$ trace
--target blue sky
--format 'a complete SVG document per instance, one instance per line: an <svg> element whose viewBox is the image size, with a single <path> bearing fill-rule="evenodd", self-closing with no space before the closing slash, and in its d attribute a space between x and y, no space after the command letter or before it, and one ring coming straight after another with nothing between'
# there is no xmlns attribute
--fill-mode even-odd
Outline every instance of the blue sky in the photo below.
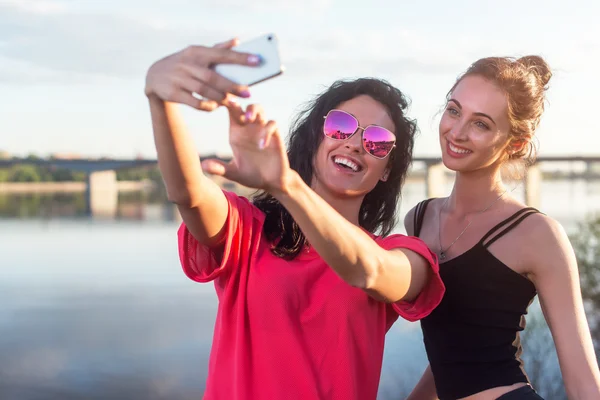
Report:
<svg viewBox="0 0 600 400"><path fill-rule="evenodd" d="M600 152L597 102L599 90L600 42L596 19L600 12L600 1L506 0L502 2L464 1L398 1L314 0L295 1L273 0L119 0L0 0L0 149L16 154L78 153L86 156L155 157L146 99L143 94L145 71L154 61L189 44L209 44L236 36L246 40L269 31L279 35L286 74L252 88L253 101L263 104L269 117L276 119L285 131L298 107L336 79L344 77L373 76L389 79L412 99L410 115L417 118L421 132L415 150L415 155L439 155L436 113L443 104L445 94L458 75L480 56L540 54L546 58L555 72L549 93L547 110L538 133L540 154L592 154ZM208 115L183 107L185 119L193 133L199 152L228 153L226 114L221 110Z"/></svg>

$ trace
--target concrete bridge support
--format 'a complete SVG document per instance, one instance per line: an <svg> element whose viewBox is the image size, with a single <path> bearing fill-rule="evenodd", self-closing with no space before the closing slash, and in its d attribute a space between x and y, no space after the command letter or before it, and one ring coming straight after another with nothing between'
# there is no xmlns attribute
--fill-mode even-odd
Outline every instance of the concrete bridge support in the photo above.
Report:
<svg viewBox="0 0 600 400"><path fill-rule="evenodd" d="M117 215L118 195L118 190L116 174L115 170L109 170L105 171L100 171L92 172L87 175L86 200L86 207L88 216L107 218L113 218Z"/></svg>
<svg viewBox="0 0 600 400"><path fill-rule="evenodd" d="M173 221L179 224L183 221L177 205L173 204L174 203L167 202L164 206L164 211L163 215L164 219L168 220L169 221Z"/></svg>
<svg viewBox="0 0 600 400"><path fill-rule="evenodd" d="M425 181L426 185L426 194L427 198L438 197L443 197L447 195L446 190L447 179L446 175L447 169L441 162L437 164L427 164L426 169L426 177Z"/></svg>
<svg viewBox="0 0 600 400"><path fill-rule="evenodd" d="M541 184L543 179L541 170L538 164L534 164L528 168L525 178L525 185L524 189L525 198L525 202L528 206L532 207L539 208L541 204Z"/></svg>

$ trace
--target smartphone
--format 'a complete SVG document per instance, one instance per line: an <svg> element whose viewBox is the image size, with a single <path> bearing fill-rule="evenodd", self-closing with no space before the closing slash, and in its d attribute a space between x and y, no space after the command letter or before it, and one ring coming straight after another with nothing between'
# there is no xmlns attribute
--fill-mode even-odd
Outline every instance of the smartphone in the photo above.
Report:
<svg viewBox="0 0 600 400"><path fill-rule="evenodd" d="M232 49L238 51L257 55L261 57L261 64L257 66L247 66L228 64L219 64L215 66L214 70L221 75L238 84L250 86L278 76L282 74L284 70L280 57L278 40L275 34L270 33L242 43Z"/></svg>

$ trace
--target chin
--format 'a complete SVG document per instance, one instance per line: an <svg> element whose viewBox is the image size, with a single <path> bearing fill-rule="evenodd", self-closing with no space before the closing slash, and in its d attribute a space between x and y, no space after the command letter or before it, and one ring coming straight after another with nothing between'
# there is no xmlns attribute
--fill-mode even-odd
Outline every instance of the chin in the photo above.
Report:
<svg viewBox="0 0 600 400"><path fill-rule="evenodd" d="M350 198L363 197L373 189L365 188L364 184L357 185L350 182L335 181L328 179L320 179L316 178L313 182L317 185L312 188L318 192L324 191L337 198Z"/></svg>
<svg viewBox="0 0 600 400"><path fill-rule="evenodd" d="M463 173L472 172L482 168L483 166L477 163L472 154L470 156L463 158L455 158L443 152L442 157L442 162L447 169L454 172L459 172Z"/></svg>
<svg viewBox="0 0 600 400"><path fill-rule="evenodd" d="M443 156L442 154L442 162L444 166L448 169L452 171L459 172L466 168L466 163L462 160L456 160L444 154Z"/></svg>
<svg viewBox="0 0 600 400"><path fill-rule="evenodd" d="M337 184L331 184L327 185L327 189L333 194L337 197L345 197L349 198L364 197L371 190L365 190L364 188L348 186L348 187Z"/></svg>

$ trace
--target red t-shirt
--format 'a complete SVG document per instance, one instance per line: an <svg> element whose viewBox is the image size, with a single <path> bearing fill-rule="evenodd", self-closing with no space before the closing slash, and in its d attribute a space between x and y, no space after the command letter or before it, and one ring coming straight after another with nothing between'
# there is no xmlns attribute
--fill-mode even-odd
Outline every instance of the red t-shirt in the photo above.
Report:
<svg viewBox="0 0 600 400"><path fill-rule="evenodd" d="M314 250L304 252L291 262L277 257L270 252L271 245L263 235L264 214L246 199L225 191L229 206L224 250L221 263L216 262L209 248L199 244L183 223L178 232L180 258L185 274L196 282L214 282L219 302L204 398L208 400L305 400L322 399L363 400L376 399L381 372L385 335L399 315L412 322L426 316L440 303L445 289L439 275L439 268L436 257L420 239L401 235L392 235L385 238L373 237L384 249L405 248L415 251L428 260L434 273L429 283L413 303L401 302L389 304L375 300L363 291L344 282Z"/></svg>

